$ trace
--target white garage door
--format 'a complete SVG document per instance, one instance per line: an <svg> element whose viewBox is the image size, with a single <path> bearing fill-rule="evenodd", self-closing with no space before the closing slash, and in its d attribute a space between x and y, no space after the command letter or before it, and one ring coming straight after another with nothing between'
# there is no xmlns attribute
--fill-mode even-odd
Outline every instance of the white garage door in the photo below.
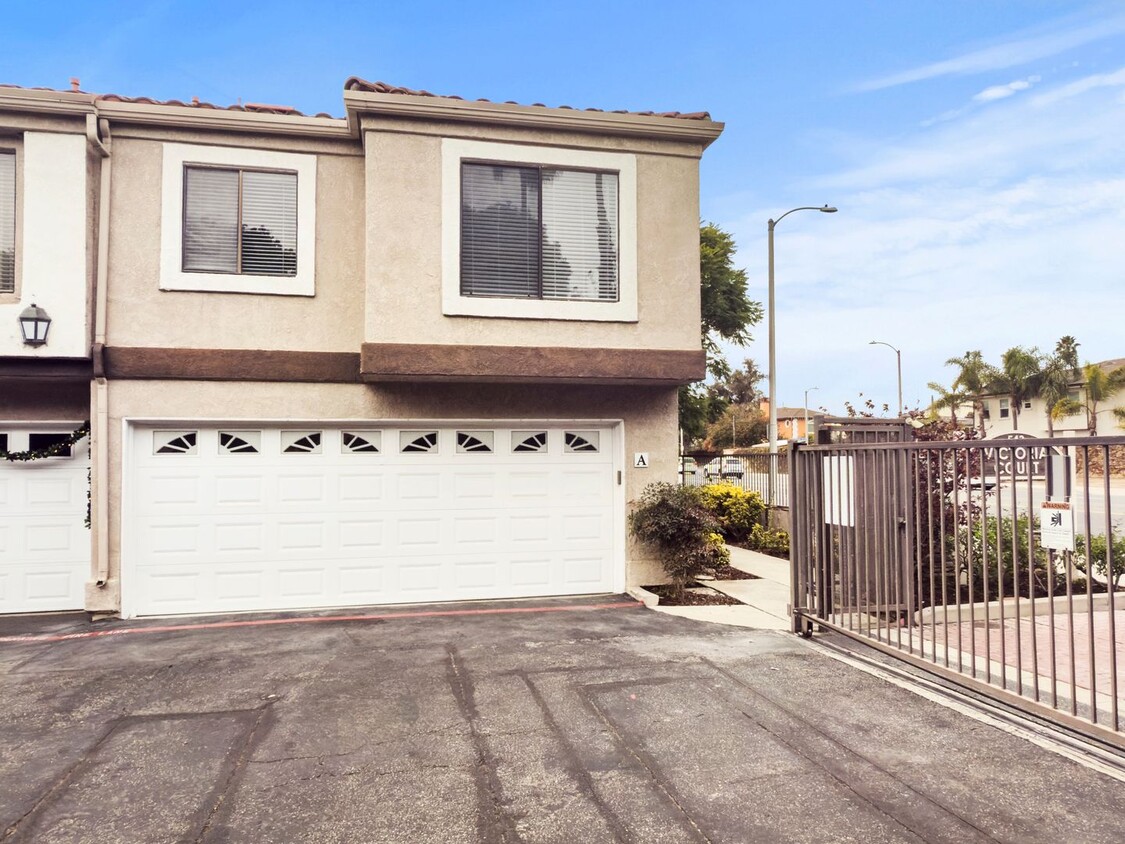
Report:
<svg viewBox="0 0 1125 844"><path fill-rule="evenodd" d="M35 612L81 609L84 603L84 589L90 567L90 534L84 524L87 504L88 439L84 439L70 449L72 454L23 462L0 461L0 613ZM45 424L26 427L0 427L0 448L13 452L41 449L65 439L73 427Z"/></svg>
<svg viewBox="0 0 1125 844"><path fill-rule="evenodd" d="M230 427L134 427L123 585L124 615L141 615L263 610L611 592L623 582L621 552L615 552L615 482L611 427L466 426L461 428L357 426L335 428L307 426L271 427L242 424Z"/></svg>

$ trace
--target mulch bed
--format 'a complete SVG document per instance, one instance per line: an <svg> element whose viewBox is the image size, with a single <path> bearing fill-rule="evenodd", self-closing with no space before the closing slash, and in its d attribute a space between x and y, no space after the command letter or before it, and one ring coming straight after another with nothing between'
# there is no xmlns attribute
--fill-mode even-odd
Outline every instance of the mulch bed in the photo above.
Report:
<svg viewBox="0 0 1125 844"><path fill-rule="evenodd" d="M648 591L660 596L660 606L696 606L719 605L736 605L742 603L737 600L721 593L710 591L703 593L685 591L682 601L677 598L674 587L670 585L655 585L642 587Z"/></svg>
<svg viewBox="0 0 1125 844"><path fill-rule="evenodd" d="M758 576L741 570L726 564L709 571L715 580L733 580L758 579Z"/></svg>

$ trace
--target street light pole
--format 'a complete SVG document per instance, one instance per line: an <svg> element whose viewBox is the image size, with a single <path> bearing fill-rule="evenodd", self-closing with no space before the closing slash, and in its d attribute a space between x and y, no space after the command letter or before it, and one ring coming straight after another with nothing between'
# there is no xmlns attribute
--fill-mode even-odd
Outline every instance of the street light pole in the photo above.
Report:
<svg viewBox="0 0 1125 844"><path fill-rule="evenodd" d="M884 345L896 352L897 368L898 398L898 413L899 417L903 417L903 395L902 380L901 357L901 351L897 348L890 344L882 341L873 341L868 344L877 345Z"/></svg>
<svg viewBox="0 0 1125 844"><path fill-rule="evenodd" d="M805 441L807 445L809 441L809 418L808 393L819 389L819 387L815 387L807 388L804 392L804 420L805 424L804 428L805 432Z"/></svg>
<svg viewBox="0 0 1125 844"><path fill-rule="evenodd" d="M767 301L769 342L768 347L768 364L769 418L768 428L770 463L768 494L768 505L774 506L777 483L778 439L776 379L775 282L774 259L774 231L776 224L790 214L801 210L813 210L825 213L835 213L837 208L826 205L822 207L806 206L791 209L777 218L768 220L768 297Z"/></svg>

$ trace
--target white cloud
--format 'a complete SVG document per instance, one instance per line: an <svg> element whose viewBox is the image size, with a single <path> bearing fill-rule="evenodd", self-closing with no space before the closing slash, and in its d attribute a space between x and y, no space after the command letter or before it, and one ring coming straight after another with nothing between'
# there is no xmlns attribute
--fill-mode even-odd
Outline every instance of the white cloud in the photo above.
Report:
<svg viewBox="0 0 1125 844"><path fill-rule="evenodd" d="M1125 68L1062 85L1035 97L1003 97L967 118L901 140L845 138L836 148L855 162L792 185L791 205L832 203L841 209L837 215L796 214L779 224L776 235L779 402L799 406L804 387L819 384L818 401L837 411L861 391L881 402L895 403L894 356L888 349L866 345L873 338L901 346L907 404L928 403L927 381L949 382L945 359L978 348L992 361L1011 345L1035 345L1049 350L1064 333L1079 338L1083 359L1097 360L1125 356L1121 326L1125 313L1125 146L1125 109L1117 100L1125 81ZM765 300L765 220L790 206L784 201L777 207L758 209L728 224L741 248L739 260L749 268L753 298ZM765 367L767 337L763 326L754 347L731 355L749 354Z"/></svg>
<svg viewBox="0 0 1125 844"><path fill-rule="evenodd" d="M1016 33L1007 40L945 60L927 64L860 83L854 90L861 91L873 91L951 75L965 75L1011 68L1054 55L1125 32L1125 16L1119 16L1093 22L1077 24L1070 19L1055 24L1055 30L1036 34Z"/></svg>
<svg viewBox="0 0 1125 844"><path fill-rule="evenodd" d="M972 97L974 102L989 102L1009 97L1018 92L1029 89L1034 84L1040 81L1040 76L1034 75L1025 79L1015 80L1007 84L988 87Z"/></svg>

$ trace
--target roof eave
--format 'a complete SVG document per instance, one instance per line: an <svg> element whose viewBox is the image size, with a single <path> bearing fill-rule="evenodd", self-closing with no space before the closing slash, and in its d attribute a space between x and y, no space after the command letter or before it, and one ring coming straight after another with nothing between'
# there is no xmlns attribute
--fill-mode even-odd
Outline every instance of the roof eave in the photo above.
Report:
<svg viewBox="0 0 1125 844"><path fill-rule="evenodd" d="M0 87L0 110L46 114L77 115L95 112L95 95L82 92L70 92L12 87Z"/></svg>
<svg viewBox="0 0 1125 844"><path fill-rule="evenodd" d="M401 118L512 126L521 128L574 131L592 134L650 138L698 143L704 150L722 133L725 124L708 120L689 119L490 102L459 100L453 98L353 91L344 91L348 124L353 134L358 136L361 114L373 114Z"/></svg>
<svg viewBox="0 0 1125 844"><path fill-rule="evenodd" d="M169 127L174 126L192 129L206 129L279 135L346 138L350 135L348 121L342 118L317 117L198 107L99 100L96 105L99 115L121 123Z"/></svg>

